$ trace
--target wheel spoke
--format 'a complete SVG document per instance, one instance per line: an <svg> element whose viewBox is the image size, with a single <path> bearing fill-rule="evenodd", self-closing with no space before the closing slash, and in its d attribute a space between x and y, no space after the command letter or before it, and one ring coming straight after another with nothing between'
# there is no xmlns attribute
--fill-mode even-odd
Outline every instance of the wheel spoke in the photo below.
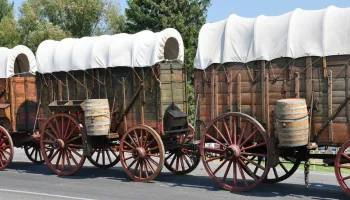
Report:
<svg viewBox="0 0 350 200"><path fill-rule="evenodd" d="M108 149L105 151L107 155L107 157L110 163L112 163L112 160L110 155Z"/></svg>
<svg viewBox="0 0 350 200"><path fill-rule="evenodd" d="M243 183L244 183L247 188L248 186L248 185L247 181L245 177L245 175L242 169L241 163L239 162L237 162L237 165L239 169L240 175L241 173L241 177L243 181Z"/></svg>
<svg viewBox="0 0 350 200"><path fill-rule="evenodd" d="M266 142L262 142L264 143L255 144L241 149L241 151L251 150L252 149L260 147L266 145Z"/></svg>
<svg viewBox="0 0 350 200"><path fill-rule="evenodd" d="M60 139L59 134L55 128L54 129L51 123L52 122L49 122L48 125L54 133L56 137L54 137L51 135L49 134L51 137L52 136L52 137L52 138L59 139ZM46 134L46 131L45 132Z"/></svg>
<svg viewBox="0 0 350 200"><path fill-rule="evenodd" d="M128 146L133 149L135 149L135 147L134 147L130 144L128 142L124 141L124 143Z"/></svg>
<svg viewBox="0 0 350 200"><path fill-rule="evenodd" d="M147 158L146 160L145 158L146 163L150 168L153 174L154 172L155 174L155 171L153 167Z"/></svg>
<svg viewBox="0 0 350 200"><path fill-rule="evenodd" d="M214 141L224 147L228 146L226 145L225 145L213 137L208 134L204 135L209 138L213 141Z"/></svg>
<svg viewBox="0 0 350 200"><path fill-rule="evenodd" d="M233 187L236 187L237 183L237 164L236 160L231 161L233 162L233 178L234 182L233 183Z"/></svg>
<svg viewBox="0 0 350 200"><path fill-rule="evenodd" d="M191 168L192 165L191 165L186 156L187 155L183 155L183 159L184 159L188 167Z"/></svg>
<svg viewBox="0 0 350 200"><path fill-rule="evenodd" d="M166 160L167 160L173 155L175 154L173 152L169 154L165 159Z"/></svg>
<svg viewBox="0 0 350 200"><path fill-rule="evenodd" d="M240 145L242 141L243 137L244 139L244 134L246 130L246 129L250 123L249 121L247 122L246 123L241 132L238 143L236 144L239 145Z"/></svg>
<svg viewBox="0 0 350 200"><path fill-rule="evenodd" d="M61 151L59 151L59 153L58 157L56 161L56 165L55 166L57 170L58 168L59 162L61 158Z"/></svg>
<svg viewBox="0 0 350 200"><path fill-rule="evenodd" d="M157 167L160 165L150 157L146 157L146 159L148 159Z"/></svg>
<svg viewBox="0 0 350 200"><path fill-rule="evenodd" d="M138 167L139 169L140 162L138 159L136 165L134 169L134 173L133 173L136 177L137 171Z"/></svg>
<svg viewBox="0 0 350 200"><path fill-rule="evenodd" d="M265 168L259 165L255 162L249 159L244 157L245 156L241 156L240 158L245 160L250 163L264 171L265 169Z"/></svg>
<svg viewBox="0 0 350 200"><path fill-rule="evenodd" d="M218 153L222 153L226 150L213 148L205 147L204 147L204 150L208 151L206 152Z"/></svg>
<svg viewBox="0 0 350 200"><path fill-rule="evenodd" d="M273 171L276 179L279 178L278 175L276 168L277 167L273 167Z"/></svg>
<svg viewBox="0 0 350 200"><path fill-rule="evenodd" d="M217 166L217 169L213 172L214 176L223 166L228 160L224 159L226 160L220 164L218 168Z"/></svg>
<svg viewBox="0 0 350 200"><path fill-rule="evenodd" d="M68 139L66 137L71 124L71 119L69 119L69 120L66 127L65 132L63 134L63 138L66 139Z"/></svg>
<svg viewBox="0 0 350 200"><path fill-rule="evenodd" d="M341 179L344 181L350 179L350 176L348 176Z"/></svg>
<svg viewBox="0 0 350 200"><path fill-rule="evenodd" d="M213 124L214 125L212 125L217 132L220 136L227 144L232 144L230 143L229 143L219 129Z"/></svg>
<svg viewBox="0 0 350 200"><path fill-rule="evenodd" d="M255 180L257 180L257 178L253 172L248 168L250 167L245 166L243 161L240 159L238 159L238 163L239 161L240 163L241 164L244 169L245 167L246 172Z"/></svg>
<svg viewBox="0 0 350 200"><path fill-rule="evenodd" d="M232 161L229 161L229 163L225 171L224 175L222 179L222 182L226 182L226 180L227 176L232 164Z"/></svg>
<svg viewBox="0 0 350 200"><path fill-rule="evenodd" d="M286 174L287 172L288 174L288 171L282 162L279 162L279 165L282 167Z"/></svg>
<svg viewBox="0 0 350 200"><path fill-rule="evenodd" d="M78 136L71 139L66 142L67 143L69 143L80 138L82 138L82 135L78 135Z"/></svg>
<svg viewBox="0 0 350 200"><path fill-rule="evenodd" d="M53 159L53 158L57 157L56 156L59 152L58 148L50 158L49 156L49 159L50 163Z"/></svg>
<svg viewBox="0 0 350 200"><path fill-rule="evenodd" d="M257 129L251 133L245 140L242 144L238 145L241 147L243 147L256 133L260 130Z"/></svg>
<svg viewBox="0 0 350 200"><path fill-rule="evenodd" d="M139 147L138 146L133 138L128 134L127 136L128 136L131 141L131 143L134 145L133 148Z"/></svg>
<svg viewBox="0 0 350 200"><path fill-rule="evenodd" d="M225 121L225 118L222 119L224 126L224 127L228 136L228 138L231 145L232 143L232 141L231 134ZM236 139L234 134L234 145L236 141L235 142Z"/></svg>
<svg viewBox="0 0 350 200"><path fill-rule="evenodd" d="M131 167L135 164L137 160L133 160L128 166L127 168L129 171Z"/></svg>
<svg viewBox="0 0 350 200"><path fill-rule="evenodd" d="M252 156L261 157L265 157L266 159L267 155L265 154L251 153L245 152L241 152L242 155Z"/></svg>
<svg viewBox="0 0 350 200"><path fill-rule="evenodd" d="M81 158L82 158L82 155L73 148L69 148L68 146L68 149L74 153Z"/></svg>
<svg viewBox="0 0 350 200"><path fill-rule="evenodd" d="M350 160L350 156L349 156L344 153L342 153L342 156L348 159L349 160Z"/></svg>
<svg viewBox="0 0 350 200"><path fill-rule="evenodd" d="M156 150L160 149L159 148L159 146L155 146L157 147L154 147L150 149L149 149L145 152L150 152Z"/></svg>
<svg viewBox="0 0 350 200"><path fill-rule="evenodd" d="M65 139L67 140L70 139L70 138L75 131L78 127L76 124L73 129L71 129L69 133L66 137Z"/></svg>
<svg viewBox="0 0 350 200"><path fill-rule="evenodd" d="M207 160L206 161L207 163L215 160L220 159L224 157L223 155L215 157L214 157Z"/></svg>

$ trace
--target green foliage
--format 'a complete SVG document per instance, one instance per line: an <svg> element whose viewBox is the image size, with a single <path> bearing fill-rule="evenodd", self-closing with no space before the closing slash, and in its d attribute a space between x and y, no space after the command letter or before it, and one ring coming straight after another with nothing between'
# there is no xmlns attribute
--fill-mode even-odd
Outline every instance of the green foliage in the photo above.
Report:
<svg viewBox="0 0 350 200"><path fill-rule="evenodd" d="M69 37L74 37L78 38L86 36L119 33L124 26L124 18L120 13L120 5L114 0L66 0L27 0L21 5L20 10L19 24L21 28L22 42L36 52L36 49L41 42L48 39L59 40Z"/></svg>
<svg viewBox="0 0 350 200"><path fill-rule="evenodd" d="M180 32L184 40L185 52L185 62L188 68L188 76L189 84L188 88L189 94L189 106L190 118L193 123L195 108L193 84L194 76L193 62L196 52L196 48L200 29L206 22L207 11L210 4L210 0L136 0L127 0L129 7L125 12L127 19L125 28L127 32L134 33L144 30L160 31L166 28L175 28Z"/></svg>
<svg viewBox="0 0 350 200"><path fill-rule="evenodd" d="M0 47L5 47L12 48L17 45L20 41L20 36L18 28L16 22L14 18L13 9L13 4L9 4L7 0L0 0Z"/></svg>
<svg viewBox="0 0 350 200"><path fill-rule="evenodd" d="M11 12L13 11L13 3L11 4L7 1L9 0L0 0L0 21Z"/></svg>

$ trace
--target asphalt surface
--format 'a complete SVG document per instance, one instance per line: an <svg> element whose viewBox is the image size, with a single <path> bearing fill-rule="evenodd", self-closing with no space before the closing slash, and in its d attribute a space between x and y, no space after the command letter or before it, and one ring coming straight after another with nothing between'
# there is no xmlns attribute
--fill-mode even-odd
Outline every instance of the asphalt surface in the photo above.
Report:
<svg viewBox="0 0 350 200"><path fill-rule="evenodd" d="M149 183L139 183L131 181L127 176L119 164L115 167L106 170L95 168L87 161L82 169L73 176L67 177L60 177L56 175L45 165L36 165L29 162L21 149L16 149L13 164L6 170L0 172L0 199L26 199L30 200L39 199L51 200L56 199L75 199L79 200L92 199L154 199L165 200L194 199L203 200L238 199L242 200L249 199L341 199L350 199L343 192L339 186L333 173L311 172L309 189L305 189L303 183L304 178L303 171L297 171L292 177L285 181L274 185L261 184L250 192L235 193L223 190L218 186L208 176L202 165L189 175L183 176L177 176L172 174L165 169L155 180Z"/></svg>

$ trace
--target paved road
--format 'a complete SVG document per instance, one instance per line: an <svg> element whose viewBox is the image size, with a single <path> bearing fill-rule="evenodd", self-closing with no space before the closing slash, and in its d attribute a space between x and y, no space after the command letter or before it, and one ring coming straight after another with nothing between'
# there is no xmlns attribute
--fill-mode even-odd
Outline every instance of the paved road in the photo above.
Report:
<svg viewBox="0 0 350 200"><path fill-rule="evenodd" d="M343 194L337 183L334 174L313 172L310 176L310 187L307 191L303 185L303 171L297 172L291 178L284 182L273 185L260 185L252 191L243 193L233 193L223 190L219 187L209 178L201 165L192 173L186 176L177 176L173 175L164 169L160 176L154 181L150 183L137 183L129 180L120 165L110 169L105 170L94 168L87 160L84 167L75 175L71 177L59 177L54 174L44 165L39 166L28 162L22 150L16 149L15 154L14 162L8 170L0 172L0 199L27 199L31 200L38 199L48 200L59 199L154 199L165 200L192 199L205 200L238 199L242 200L259 199L317 199L350 199Z"/></svg>

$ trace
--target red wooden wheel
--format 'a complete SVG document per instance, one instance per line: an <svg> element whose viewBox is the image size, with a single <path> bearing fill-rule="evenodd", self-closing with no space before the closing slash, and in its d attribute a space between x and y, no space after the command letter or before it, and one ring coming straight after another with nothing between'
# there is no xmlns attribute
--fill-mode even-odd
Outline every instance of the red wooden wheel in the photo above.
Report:
<svg viewBox="0 0 350 200"><path fill-rule="evenodd" d="M13 142L11 137L7 130L1 126L0 127L0 171L5 169L11 162L13 158L14 152Z"/></svg>
<svg viewBox="0 0 350 200"><path fill-rule="evenodd" d="M48 166L52 170L59 175L66 176L71 175L78 171L84 164L85 158L82 151L83 147L83 142L85 138L85 131L82 125L72 116L68 114L61 113L59 114L53 114L50 118L46 120L42 127L41 132L40 144L44 159ZM51 156L52 150L53 152Z"/></svg>
<svg viewBox="0 0 350 200"><path fill-rule="evenodd" d="M95 148L92 152L87 158L93 165L99 168L106 169L110 168L116 165L120 160L118 148L114 148L111 146L106 145L106 146Z"/></svg>
<svg viewBox="0 0 350 200"><path fill-rule="evenodd" d="M209 123L201 140L201 149L202 161L206 170L211 178L222 187L228 190L237 191L247 191L255 187L264 180L269 170L268 156L269 148L267 141L267 137L264 128L254 119L246 114L238 113L226 113L216 118ZM254 157L257 159L248 159L248 157ZM248 161L249 165L246 164ZM261 160L260 162L256 160Z"/></svg>
<svg viewBox="0 0 350 200"><path fill-rule="evenodd" d="M155 130L148 126L144 125L140 125L128 130L123 136L121 140L120 147L120 155L121 163L125 171L129 177L136 181L141 182L147 182L153 180L161 171L164 164L164 146L160 136Z"/></svg>
<svg viewBox="0 0 350 200"><path fill-rule="evenodd" d="M345 143L338 152L335 162L335 172L338 183L348 196L350 196L350 141L349 141Z"/></svg>
<svg viewBox="0 0 350 200"><path fill-rule="evenodd" d="M198 149L199 148L193 147L195 148L185 148L179 147L177 148L166 152L166 156L164 166L170 171L175 174L184 175L189 173L193 171L198 165L200 161L200 153ZM188 126L190 130L185 134L179 136L178 141L179 144L189 144L193 141L194 137L194 129L192 126Z"/></svg>

